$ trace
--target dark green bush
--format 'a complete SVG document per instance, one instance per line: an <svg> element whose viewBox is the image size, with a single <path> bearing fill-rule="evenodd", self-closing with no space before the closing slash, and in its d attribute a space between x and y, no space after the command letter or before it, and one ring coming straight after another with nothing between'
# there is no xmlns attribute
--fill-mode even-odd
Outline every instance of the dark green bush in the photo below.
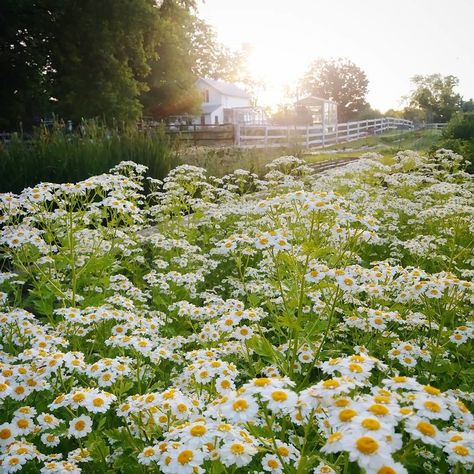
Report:
<svg viewBox="0 0 474 474"><path fill-rule="evenodd" d="M106 172L121 161L131 160L149 167L148 175L155 178L163 178L175 164L176 154L170 141L163 129L148 131L142 131L135 129L110 129L95 121L82 123L74 132L67 132L61 124L56 124L50 129L43 127L35 131L32 137L26 139L14 134L8 144L0 144L0 192L18 192L26 187L33 186L41 182L53 182L58 183L79 181L91 176Z"/></svg>
<svg viewBox="0 0 474 474"><path fill-rule="evenodd" d="M453 117L443 131L442 139L438 147L450 149L462 155L465 159L470 161L470 164L467 169L467 172L474 173L474 112L467 112L465 113L460 113Z"/></svg>

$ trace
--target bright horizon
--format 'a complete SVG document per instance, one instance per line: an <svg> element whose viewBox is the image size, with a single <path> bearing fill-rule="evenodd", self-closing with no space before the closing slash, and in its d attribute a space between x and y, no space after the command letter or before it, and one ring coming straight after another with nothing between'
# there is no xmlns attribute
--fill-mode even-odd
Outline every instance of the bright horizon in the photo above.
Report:
<svg viewBox="0 0 474 474"><path fill-rule="evenodd" d="M449 2L438 0L400 0L396 3L373 0L336 0L332 2L316 0L295 0L291 3L281 0L204 0L199 1L199 16L215 28L221 42L234 50L248 43L253 50L249 60L249 70L256 79L262 80L268 85L258 95L260 105L275 105L283 102L284 85L294 86L313 60L319 58L348 58L366 72L369 82L368 102L383 112L390 108L402 108L401 98L410 92L410 78L416 74L450 74L459 78L458 92L467 100L474 97L474 49L472 45L472 20L474 16L474 0L453 0Z"/></svg>

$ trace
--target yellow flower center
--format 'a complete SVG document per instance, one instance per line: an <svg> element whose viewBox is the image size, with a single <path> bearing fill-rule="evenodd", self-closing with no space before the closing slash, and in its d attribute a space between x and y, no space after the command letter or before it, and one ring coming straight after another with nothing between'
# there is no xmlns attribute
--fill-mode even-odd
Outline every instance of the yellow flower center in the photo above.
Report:
<svg viewBox="0 0 474 474"><path fill-rule="evenodd" d="M179 463L183 465L187 464L193 459L194 455L193 456L193 451L189 450L184 450L178 455L177 459Z"/></svg>
<svg viewBox="0 0 474 474"><path fill-rule="evenodd" d="M193 427L192 427L190 431L191 435L196 437L200 437L204 435L207 431L206 427L203 425L197 425Z"/></svg>
<svg viewBox="0 0 474 474"><path fill-rule="evenodd" d="M340 385L340 383L336 380L331 379L323 382L323 387L327 389L334 389L339 387Z"/></svg>
<svg viewBox="0 0 474 474"><path fill-rule="evenodd" d="M267 464L270 468L275 469L279 467L279 462L274 459L269 459L267 463Z"/></svg>
<svg viewBox="0 0 474 474"><path fill-rule="evenodd" d="M246 410L249 406L247 400L243 399L239 399L235 401L232 406L235 411L242 411Z"/></svg>
<svg viewBox="0 0 474 474"><path fill-rule="evenodd" d="M103 398L97 397L98 398L94 398L93 403L94 406L97 407L101 407L103 406L105 402Z"/></svg>
<svg viewBox="0 0 474 474"><path fill-rule="evenodd" d="M423 390L427 393L431 395L438 395L442 392L440 390L436 388L429 385L427 385L423 387Z"/></svg>
<svg viewBox="0 0 474 474"><path fill-rule="evenodd" d="M289 454L289 449L285 447L281 446L282 447L278 447L277 451L280 456L283 457L287 457Z"/></svg>
<svg viewBox="0 0 474 474"><path fill-rule="evenodd" d="M12 433L10 429L8 428L4 428L0 430L0 439L6 440L12 436Z"/></svg>
<svg viewBox="0 0 474 474"><path fill-rule="evenodd" d="M353 417L357 415L357 413L355 410L351 409L343 409L339 414L339 418L342 422L346 422L350 421Z"/></svg>
<svg viewBox="0 0 474 474"><path fill-rule="evenodd" d="M77 393L76 393L72 396L72 400L77 403L82 402L86 398L84 393L80 392L79 392Z"/></svg>
<svg viewBox="0 0 474 474"><path fill-rule="evenodd" d="M287 400L288 398L288 396L286 392L279 390L272 392L272 399L277 402L282 402Z"/></svg>
<svg viewBox="0 0 474 474"><path fill-rule="evenodd" d="M416 428L423 434L427 436L434 437L436 433L436 428L431 424L427 422L423 421L422 421L417 424Z"/></svg>
<svg viewBox="0 0 474 474"><path fill-rule="evenodd" d="M235 444L232 444L230 449L233 454L240 455L244 453L245 451L245 447L241 444L237 443L233 443Z"/></svg>
<svg viewBox="0 0 474 474"><path fill-rule="evenodd" d="M377 470L377 474L397 474L395 470L392 468L388 466L383 466Z"/></svg>
<svg viewBox="0 0 474 474"><path fill-rule="evenodd" d="M364 454L369 455L373 454L377 452L379 448L379 445L376 440L371 437L367 436L363 436L363 437L357 439L356 444L357 449Z"/></svg>
<svg viewBox="0 0 474 474"><path fill-rule="evenodd" d="M384 416L388 414L389 413L389 409L382 405L378 404L374 404L368 408L368 411L378 416Z"/></svg>
<svg viewBox="0 0 474 474"><path fill-rule="evenodd" d="M349 368L351 372L358 373L362 373L363 371L363 367L360 365L355 363L351 363L350 365L349 363Z"/></svg>
<svg viewBox="0 0 474 474"><path fill-rule="evenodd" d="M371 418L366 418L361 423L363 427L369 430L378 430L381 428L381 424L378 420Z"/></svg>
<svg viewBox="0 0 474 474"><path fill-rule="evenodd" d="M341 439L342 439L343 436L341 432L336 432L334 433L328 437L328 443L331 444Z"/></svg>
<svg viewBox="0 0 474 474"><path fill-rule="evenodd" d="M17 421L17 426L22 429L24 429L28 427L29 425L29 421L26 419L21 419Z"/></svg>
<svg viewBox="0 0 474 474"><path fill-rule="evenodd" d="M74 426L77 431L81 431L85 428L86 424L84 420L80 420L76 422Z"/></svg>
<svg viewBox="0 0 474 474"><path fill-rule="evenodd" d="M429 400L424 402L424 407L428 410L432 412L438 413L441 411L441 407L438 403Z"/></svg>
<svg viewBox="0 0 474 474"><path fill-rule="evenodd" d="M462 445L457 445L453 447L453 451L458 455L463 456L467 456L469 453L469 449L466 447Z"/></svg>
<svg viewBox="0 0 474 474"><path fill-rule="evenodd" d="M394 376L396 377L392 377L392 380L397 383L403 383L407 381L407 378L404 376Z"/></svg>

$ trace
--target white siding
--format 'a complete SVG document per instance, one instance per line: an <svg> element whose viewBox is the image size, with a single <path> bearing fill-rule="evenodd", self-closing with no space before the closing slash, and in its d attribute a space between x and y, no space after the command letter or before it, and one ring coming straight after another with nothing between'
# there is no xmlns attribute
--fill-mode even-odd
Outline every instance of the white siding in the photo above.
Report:
<svg viewBox="0 0 474 474"><path fill-rule="evenodd" d="M214 124L216 115L218 118L219 124L224 124L224 108L249 107L251 104L249 98L237 97L223 94L213 87L211 86L201 79L199 79L196 83L197 88L201 91L208 91L209 95L209 101L202 104L218 105L222 105L209 115L206 115L206 124ZM193 121L195 123L200 123L200 117L196 117Z"/></svg>

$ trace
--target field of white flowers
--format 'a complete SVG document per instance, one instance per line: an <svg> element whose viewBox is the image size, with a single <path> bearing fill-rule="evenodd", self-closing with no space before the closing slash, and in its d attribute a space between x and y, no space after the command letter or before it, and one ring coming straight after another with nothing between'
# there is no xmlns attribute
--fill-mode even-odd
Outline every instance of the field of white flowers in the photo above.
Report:
<svg viewBox="0 0 474 474"><path fill-rule="evenodd" d="M370 153L357 162L315 177L303 161L287 156L273 161L264 180L242 169L221 179L207 178L203 169L187 166L176 168L163 183L145 177L145 168L126 161L105 174L74 184L41 184L18 195L0 194L0 246L2 253L0 283L0 472L51 473L274 473L357 473L376 474L470 472L474 465L474 369L471 362L474 352L474 177L464 172L462 157L442 149L432 159L407 151L386 159Z"/></svg>

